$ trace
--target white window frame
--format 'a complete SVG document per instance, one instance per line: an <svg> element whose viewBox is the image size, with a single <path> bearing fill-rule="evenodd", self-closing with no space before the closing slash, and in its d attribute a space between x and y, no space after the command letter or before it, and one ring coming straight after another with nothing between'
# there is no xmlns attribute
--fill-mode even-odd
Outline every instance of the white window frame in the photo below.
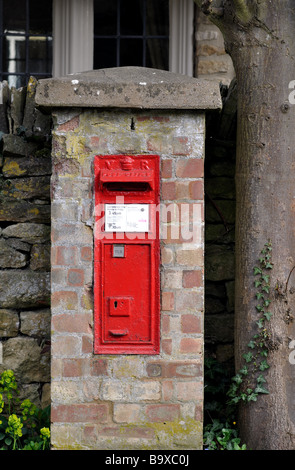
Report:
<svg viewBox="0 0 295 470"><path fill-rule="evenodd" d="M56 77L78 72L93 70L93 38L94 34L93 21L94 13L93 4L93 0L53 0L53 76ZM169 23L170 27L169 48L169 70L172 72L193 76L193 65L194 61L193 54L194 49L193 45L194 33L194 0L170 0L169 9Z"/></svg>

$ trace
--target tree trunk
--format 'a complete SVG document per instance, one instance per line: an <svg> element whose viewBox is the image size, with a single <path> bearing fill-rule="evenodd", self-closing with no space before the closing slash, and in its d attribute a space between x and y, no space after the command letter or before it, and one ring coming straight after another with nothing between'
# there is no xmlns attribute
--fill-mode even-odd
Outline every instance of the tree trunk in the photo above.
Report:
<svg viewBox="0 0 295 470"><path fill-rule="evenodd" d="M295 449L295 365L289 364L290 342L295 338L295 270L291 272L295 264L295 106L289 102L289 82L295 79L295 0L289 0L219 0L216 9L212 0L201 2L204 9L223 32L226 48L233 60L237 78L238 94L237 155L236 180L237 206L236 229L236 257L235 354L237 371L243 366L242 355L250 349L246 346L257 331L257 316L253 269L257 265L263 245L270 239L272 243L271 300L270 310L273 314L268 326L271 333L270 349L267 360L270 366L266 375L269 394L261 394L256 401L241 406L239 426L243 442L247 443L247 449Z"/></svg>

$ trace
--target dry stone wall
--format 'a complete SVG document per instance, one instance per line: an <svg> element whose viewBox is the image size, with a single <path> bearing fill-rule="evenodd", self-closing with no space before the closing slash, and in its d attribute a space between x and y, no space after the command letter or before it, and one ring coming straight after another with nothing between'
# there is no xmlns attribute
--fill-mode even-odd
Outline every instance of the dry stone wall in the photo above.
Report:
<svg viewBox="0 0 295 470"><path fill-rule="evenodd" d="M0 164L0 373L5 369L13 369L20 386L21 398L29 398L38 406L47 406L50 401L49 385L50 379L50 220L51 216L50 201L51 147L50 135L51 129L51 116L44 114L35 107L35 94L37 82L32 76L27 87L19 89L9 88L6 81L1 83L2 101L0 108L0 143L1 147Z"/></svg>

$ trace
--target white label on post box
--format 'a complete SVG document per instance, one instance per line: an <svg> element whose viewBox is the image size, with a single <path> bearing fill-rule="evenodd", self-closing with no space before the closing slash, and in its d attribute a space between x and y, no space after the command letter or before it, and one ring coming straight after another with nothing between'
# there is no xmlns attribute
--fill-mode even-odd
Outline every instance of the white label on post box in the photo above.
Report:
<svg viewBox="0 0 295 470"><path fill-rule="evenodd" d="M149 229L149 204L105 204L105 232L147 232Z"/></svg>

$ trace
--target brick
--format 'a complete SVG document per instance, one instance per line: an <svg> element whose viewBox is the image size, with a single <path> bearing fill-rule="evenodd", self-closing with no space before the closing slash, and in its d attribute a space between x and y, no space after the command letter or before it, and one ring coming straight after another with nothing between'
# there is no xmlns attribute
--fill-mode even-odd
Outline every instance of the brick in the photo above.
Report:
<svg viewBox="0 0 295 470"><path fill-rule="evenodd" d="M202 376L202 366L199 362L185 361L178 361L174 362L172 361L166 362L163 361L159 362L152 362L147 365L147 376L156 376L169 379L180 378L198 377Z"/></svg>
<svg viewBox="0 0 295 470"><path fill-rule="evenodd" d="M149 363L151 364L147 364L147 373L148 377L161 377L162 373L162 366L161 364Z"/></svg>
<svg viewBox="0 0 295 470"><path fill-rule="evenodd" d="M202 351L202 340L199 338L182 338L180 342L180 353L187 354L200 354Z"/></svg>
<svg viewBox="0 0 295 470"><path fill-rule="evenodd" d="M52 344L52 357L75 356L81 356L81 343L80 339L76 336L58 335L54 340Z"/></svg>
<svg viewBox="0 0 295 470"><path fill-rule="evenodd" d="M77 265L77 247L72 246L68 247L62 246L54 246L56 247L52 247L51 253L52 261L52 265L63 266L72 266Z"/></svg>
<svg viewBox="0 0 295 470"><path fill-rule="evenodd" d="M72 291L56 291L58 292L53 292L51 296L51 304L52 308L62 308L68 310L74 310L77 308L78 304L78 297L76 292Z"/></svg>
<svg viewBox="0 0 295 470"><path fill-rule="evenodd" d="M182 178L202 178L204 175L204 160L202 159L183 159L185 160L180 160L177 162L176 169L176 176Z"/></svg>
<svg viewBox="0 0 295 470"><path fill-rule="evenodd" d="M84 423L103 423L107 422L108 414L108 406L105 404L72 404L70 405L62 405L54 406L52 410L52 418L53 422L64 422L75 423L79 422Z"/></svg>
<svg viewBox="0 0 295 470"><path fill-rule="evenodd" d="M162 286L163 288L174 289L181 288L182 286L182 271L178 270L165 270L162 274Z"/></svg>
<svg viewBox="0 0 295 470"><path fill-rule="evenodd" d="M52 319L52 324L55 329L60 332L77 333L89 333L91 321L92 321L91 314L85 313L80 313L78 314L65 314L55 315Z"/></svg>
<svg viewBox="0 0 295 470"><path fill-rule="evenodd" d="M202 333L202 327L201 318L195 315L191 314L186 314L181 316L181 329L182 333Z"/></svg>
<svg viewBox="0 0 295 470"><path fill-rule="evenodd" d="M168 152L168 148L167 139L165 139L163 135L158 135L160 136L153 136L148 138L147 141L147 149L150 151L162 153L169 153ZM165 152L165 148L167 151L167 152Z"/></svg>
<svg viewBox="0 0 295 470"><path fill-rule="evenodd" d="M172 353L172 340L170 339L162 339L161 344L163 353L169 355L173 354Z"/></svg>
<svg viewBox="0 0 295 470"><path fill-rule="evenodd" d="M174 255L172 250L171 249L166 247L162 247L161 250L161 263L164 264L170 264L172 263L174 259Z"/></svg>
<svg viewBox="0 0 295 470"><path fill-rule="evenodd" d="M108 363L107 359L103 359L94 357L94 358L91 359L91 364L90 366L91 372L90 372L92 376L95 376L108 375Z"/></svg>
<svg viewBox="0 0 295 470"><path fill-rule="evenodd" d="M191 310L195 311L196 309L200 309L202 306L202 297L198 292L185 290L182 289L177 291L176 296L176 305L175 307L177 311Z"/></svg>
<svg viewBox="0 0 295 470"><path fill-rule="evenodd" d="M161 331L163 335L165 335L169 334L170 330L170 319L169 315L162 315L162 326Z"/></svg>
<svg viewBox="0 0 295 470"><path fill-rule="evenodd" d="M80 248L80 256L82 261L92 261L92 248L87 246Z"/></svg>
<svg viewBox="0 0 295 470"><path fill-rule="evenodd" d="M202 248L197 248L188 250L184 249L181 248L176 251L176 262L181 265L190 266L202 267L204 263L204 257Z"/></svg>
<svg viewBox="0 0 295 470"><path fill-rule="evenodd" d="M151 405L147 405L146 408L146 413L147 419L151 422L166 422L173 421L179 418L180 414L180 406L177 404L155 404Z"/></svg>
<svg viewBox="0 0 295 470"><path fill-rule="evenodd" d="M204 185L203 181L198 181L200 180L196 181L190 182L189 186L189 190L190 198L196 200L203 200L204 198Z"/></svg>
<svg viewBox="0 0 295 470"><path fill-rule="evenodd" d="M154 430L149 428L137 426L133 427L128 427L122 428L122 426L115 427L115 426L103 427L99 432L100 436L105 437L112 438L110 437L118 438L122 438L126 439L130 438L145 439L154 439Z"/></svg>
<svg viewBox="0 0 295 470"><path fill-rule="evenodd" d="M166 311L170 311L174 309L174 293L172 292L162 292L162 302L161 306L162 310Z"/></svg>
<svg viewBox="0 0 295 470"><path fill-rule="evenodd" d="M174 386L173 381L169 380L166 380L162 381L162 395L163 401L171 401L173 398L174 390Z"/></svg>
<svg viewBox="0 0 295 470"><path fill-rule="evenodd" d="M80 377L82 374L84 359L78 358L73 358L69 359L64 359L62 367L63 367L62 372L63 377Z"/></svg>
<svg viewBox="0 0 295 470"><path fill-rule="evenodd" d="M167 200L175 200L176 198L176 183L174 182L163 182L162 185L162 199Z"/></svg>
<svg viewBox="0 0 295 470"><path fill-rule="evenodd" d="M115 423L137 423L141 420L140 419L141 406L136 404L128 404L124 403L126 404L115 404L114 407L113 418Z"/></svg>
<svg viewBox="0 0 295 470"><path fill-rule="evenodd" d="M185 288L201 287L203 282L202 279L202 271L200 270L184 270L183 273L182 286Z"/></svg>
<svg viewBox="0 0 295 470"><path fill-rule="evenodd" d="M203 382L197 381L185 381L183 382L177 382L176 387L176 395L178 400L183 401L187 401L202 400L203 396Z"/></svg>
<svg viewBox="0 0 295 470"><path fill-rule="evenodd" d="M171 178L172 176L172 160L162 160L161 165L161 178L165 179L166 178Z"/></svg>
<svg viewBox="0 0 295 470"><path fill-rule="evenodd" d="M57 132L65 132L72 131L78 127L79 125L80 120L80 116L79 115L74 117L68 121L62 124L57 128Z"/></svg>
<svg viewBox="0 0 295 470"><path fill-rule="evenodd" d="M191 148L189 138L186 136L181 136L177 137L173 137L172 140L172 151L173 155L189 155L191 152Z"/></svg>
<svg viewBox="0 0 295 470"><path fill-rule="evenodd" d="M80 269L69 269L68 274L68 285L71 286L82 286L84 283L84 270Z"/></svg>
<svg viewBox="0 0 295 470"><path fill-rule="evenodd" d="M84 335L82 337L82 353L86 354L93 353L93 337L91 336L92 337Z"/></svg>

